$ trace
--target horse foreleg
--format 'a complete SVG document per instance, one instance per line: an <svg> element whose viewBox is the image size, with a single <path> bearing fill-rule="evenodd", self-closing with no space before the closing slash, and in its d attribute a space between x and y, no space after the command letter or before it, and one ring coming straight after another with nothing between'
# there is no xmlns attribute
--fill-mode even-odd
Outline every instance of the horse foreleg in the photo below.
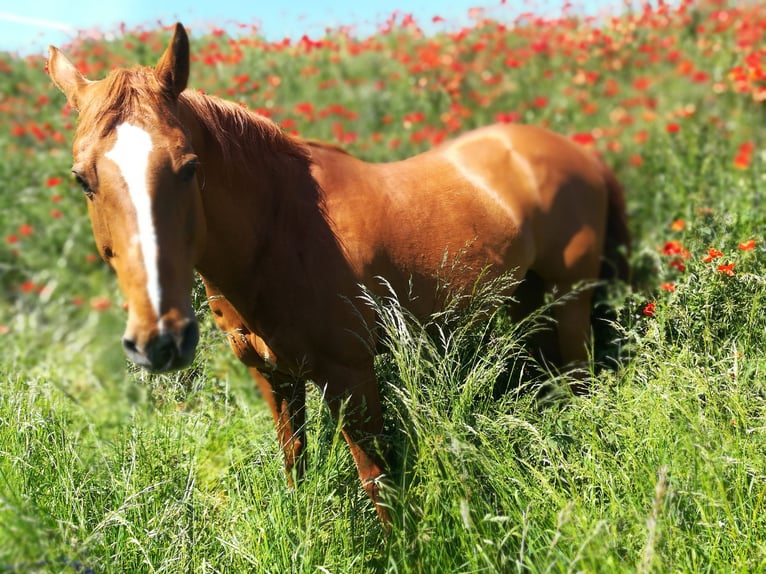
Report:
<svg viewBox="0 0 766 574"><path fill-rule="evenodd" d="M342 432L356 464L360 480L364 489L374 504L379 518L385 527L390 526L390 515L381 498L381 486L385 475L384 470L386 466L383 442L383 418L377 383L373 374L362 378L365 382L349 386L345 392L340 389L338 393L328 384L326 399L336 420L342 420ZM361 380L358 376L351 380Z"/></svg>
<svg viewBox="0 0 766 574"><path fill-rule="evenodd" d="M276 363L276 358L263 340L248 329L239 313L214 285L203 278L210 308L216 323L220 329L227 333L227 340L235 356L248 367L271 411L275 422L279 442L284 454L285 464L289 484L293 485L293 471L298 481L304 476L305 464L301 455L305 445L305 382L273 372L270 379L266 378L260 369L272 370Z"/></svg>
<svg viewBox="0 0 766 574"><path fill-rule="evenodd" d="M290 486L294 486L294 480L300 482L305 473L305 458L303 454L306 444L305 421L305 406L306 394L305 385L303 381L281 376L275 373L268 379L256 368L249 369L270 409L274 419L279 443L284 455L284 459L288 482Z"/></svg>

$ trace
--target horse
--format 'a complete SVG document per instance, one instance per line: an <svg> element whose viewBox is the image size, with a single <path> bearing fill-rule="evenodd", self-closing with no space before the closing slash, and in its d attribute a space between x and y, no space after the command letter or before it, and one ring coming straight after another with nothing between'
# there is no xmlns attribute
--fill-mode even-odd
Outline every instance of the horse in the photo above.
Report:
<svg viewBox="0 0 766 574"><path fill-rule="evenodd" d="M573 289L576 285L598 281L609 256L613 276L626 277L628 237L623 192L613 173L598 156L562 136L532 125L501 124L475 129L412 158L386 163L367 163L337 147L288 135L273 122L237 104L187 88L190 68L189 38L180 22L155 66L112 70L103 80L87 80L57 47L49 47L48 75L79 114L73 141L73 175L84 191L97 249L114 271L129 308L122 344L129 359L154 373L184 368L193 360L199 334L191 299L195 271L202 277L216 324L227 333L232 352L250 369L273 414L290 484L304 474L306 380L319 385L334 416L342 418L342 429L363 486L384 524L391 519L380 490L385 481L386 457L380 446L384 420L374 367L376 314L360 297L363 288L380 293L382 276L397 293L410 293L405 305L415 317L426 318L446 305L440 285L448 268L451 293L465 292L481 282L508 272L519 278L533 272L547 289L570 295L553 309L560 365L581 365L588 357L592 287Z"/></svg>

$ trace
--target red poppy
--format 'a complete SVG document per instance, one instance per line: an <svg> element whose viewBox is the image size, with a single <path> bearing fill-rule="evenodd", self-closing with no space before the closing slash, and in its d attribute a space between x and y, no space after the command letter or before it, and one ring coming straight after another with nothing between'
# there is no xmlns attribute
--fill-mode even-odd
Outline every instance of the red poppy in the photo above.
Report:
<svg viewBox="0 0 766 574"><path fill-rule="evenodd" d="M686 227L685 221L682 219L677 219L671 223L670 228L673 231L680 232L685 230L685 225Z"/></svg>
<svg viewBox="0 0 766 574"><path fill-rule="evenodd" d="M751 162L752 156L755 146L752 142L745 142L741 144L735 157L734 162L735 167L742 169L747 169Z"/></svg>
<svg viewBox="0 0 766 574"><path fill-rule="evenodd" d="M718 271L728 276L734 276L735 274L734 270L735 264L733 263L728 263L730 264L719 265L717 268Z"/></svg>
<svg viewBox="0 0 766 574"><path fill-rule="evenodd" d="M63 177L51 177L46 180L46 185L49 187L54 187L58 185L63 181Z"/></svg>
<svg viewBox="0 0 766 574"><path fill-rule="evenodd" d="M495 114L494 118L496 122L503 123L513 123L517 121L521 118L521 114L518 112L503 112Z"/></svg>
<svg viewBox="0 0 766 574"><path fill-rule="evenodd" d="M723 254L722 252L714 248L708 248L708 254L702 258L702 262L708 263L712 261L717 258L721 257Z"/></svg>
<svg viewBox="0 0 766 574"><path fill-rule="evenodd" d="M675 284L672 282L665 282L660 285L662 290L667 292L672 293L675 291Z"/></svg>
<svg viewBox="0 0 766 574"><path fill-rule="evenodd" d="M642 311L643 315L647 316L649 317L654 316L655 312L656 305L654 301L648 302Z"/></svg>
<svg viewBox="0 0 766 574"><path fill-rule="evenodd" d="M685 271L685 266L681 259L677 258L675 258L669 262L669 266L672 268L676 268L677 270L681 272Z"/></svg>
<svg viewBox="0 0 766 574"><path fill-rule="evenodd" d="M103 311L107 309L111 306L111 301L107 298L103 296L98 296L90 299L90 305L93 310L99 311Z"/></svg>
<svg viewBox="0 0 766 574"><path fill-rule="evenodd" d="M756 243L755 239L751 239L749 240L744 242L740 242L738 245L738 249L742 251L748 251L754 249L756 245Z"/></svg>
<svg viewBox="0 0 766 574"><path fill-rule="evenodd" d="M583 145L590 145L595 142L595 138L591 133L587 132L577 133L572 135L571 139L576 142Z"/></svg>
<svg viewBox="0 0 766 574"><path fill-rule="evenodd" d="M666 127L666 131L671 134L676 133L680 131L680 127L679 124L675 123L668 123Z"/></svg>
<svg viewBox="0 0 766 574"><path fill-rule="evenodd" d="M305 102L303 103L296 104L295 109L296 112L307 116L313 116L314 110L314 105L310 102Z"/></svg>
<svg viewBox="0 0 766 574"><path fill-rule="evenodd" d="M665 243L662 249L662 253L667 256L677 255L684 259L689 259L690 255L689 251L684 247L680 241L676 240L672 240Z"/></svg>

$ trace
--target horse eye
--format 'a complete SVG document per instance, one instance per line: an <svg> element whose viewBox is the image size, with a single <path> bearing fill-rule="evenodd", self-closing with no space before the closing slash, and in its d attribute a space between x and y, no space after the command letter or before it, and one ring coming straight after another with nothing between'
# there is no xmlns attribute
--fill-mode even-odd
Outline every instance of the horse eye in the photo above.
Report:
<svg viewBox="0 0 766 574"><path fill-rule="evenodd" d="M71 171L75 179L85 193L90 197L93 193L92 189L85 178L79 173L75 171Z"/></svg>
<svg viewBox="0 0 766 574"><path fill-rule="evenodd" d="M181 179L184 183L190 182L194 177L199 163L197 159L192 159L184 164L180 170L179 175Z"/></svg>

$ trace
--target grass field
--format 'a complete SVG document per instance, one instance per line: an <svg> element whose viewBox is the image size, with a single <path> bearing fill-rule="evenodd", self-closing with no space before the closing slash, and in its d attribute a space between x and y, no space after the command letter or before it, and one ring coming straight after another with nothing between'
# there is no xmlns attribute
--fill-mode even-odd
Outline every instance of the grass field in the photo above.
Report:
<svg viewBox="0 0 766 574"><path fill-rule="evenodd" d="M310 391L308 477L298 490L288 488L270 414L209 317L202 295L195 301L203 326L199 354L191 370L153 377L126 365L119 342L126 317L113 275L96 255L83 196L68 176L75 115L47 79L44 59L0 54L0 540L0 572L423 572L766 572L766 208L766 8L761 2L700 1L653 5L600 20L575 17L509 19L502 6L475 12L472 27L424 36L407 17L393 17L368 39L356 39L339 30L314 39L268 44L247 28L237 37L194 29L191 86L241 102L306 137L336 141L361 157L378 161L406 157L472 127L499 121L543 124L603 153L626 187L633 246L634 285L611 293L625 358L617 369L593 370L591 395L541 407L526 395L487 400L495 380L509 356L526 367L517 339L529 325L491 324L479 333L468 315L457 319L450 338L436 342L391 303L381 308L381 321L393 344L377 364L399 465L391 534L385 535L358 483L353 462L317 391ZM113 41L79 42L65 51L93 79L113 66L154 63L169 36L165 30L133 30Z"/></svg>

